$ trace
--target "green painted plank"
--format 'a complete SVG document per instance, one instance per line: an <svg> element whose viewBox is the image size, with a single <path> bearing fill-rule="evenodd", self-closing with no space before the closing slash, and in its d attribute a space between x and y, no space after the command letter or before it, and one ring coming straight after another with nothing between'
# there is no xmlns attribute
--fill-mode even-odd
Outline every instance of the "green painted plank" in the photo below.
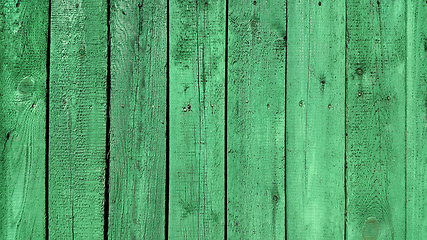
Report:
<svg viewBox="0 0 427 240"><path fill-rule="evenodd" d="M287 235L289 239L344 239L345 215L345 195L344 178L345 154L345 1L288 1L288 33L287 76L286 149L286 189L287 201L286 205L287 227Z"/></svg>
<svg viewBox="0 0 427 240"><path fill-rule="evenodd" d="M251 1L229 0L228 27L228 74L227 113L227 228L228 239L285 239L285 234L285 137L285 69L286 47L286 2L277 0L271 1Z"/></svg>
<svg viewBox="0 0 427 240"><path fill-rule="evenodd" d="M27 1L20 1L0 0L0 7L0 159L0 239L41 239L45 237L45 147L46 85L47 73L46 69L47 51L48 17L48 2L39 0Z"/></svg>
<svg viewBox="0 0 427 240"><path fill-rule="evenodd" d="M49 218L49 237L53 239L103 239L103 216L106 148L106 93L107 71L107 6L106 1L93 0L69 1L52 0L51 11L51 40L49 106L49 192L48 196Z"/></svg>
<svg viewBox="0 0 427 240"><path fill-rule="evenodd" d="M147 1L143 2L135 0L111 0L111 84L110 167L109 224L108 233L109 239L164 239L165 221L166 148L166 66L167 58L166 53L167 35L166 0Z"/></svg>
<svg viewBox="0 0 427 240"><path fill-rule="evenodd" d="M170 0L170 12L169 16L170 26L169 34L170 38L170 104L170 153L169 227L169 239L224 239L224 159L225 99L225 2L213 0L202 1L192 0Z"/></svg>
<svg viewBox="0 0 427 240"><path fill-rule="evenodd" d="M427 52L427 2L411 0L407 2L407 88L407 154L407 179L407 239L427 239L427 207L426 203L427 199L427 165L426 161L427 157L427 84L427 60L426 56Z"/></svg>
<svg viewBox="0 0 427 240"><path fill-rule="evenodd" d="M346 147L347 165L346 177L347 189L347 239L405 239L405 104L406 20L406 9L404 0L377 2L365 0L347 1L347 60L346 119L347 143Z"/></svg>

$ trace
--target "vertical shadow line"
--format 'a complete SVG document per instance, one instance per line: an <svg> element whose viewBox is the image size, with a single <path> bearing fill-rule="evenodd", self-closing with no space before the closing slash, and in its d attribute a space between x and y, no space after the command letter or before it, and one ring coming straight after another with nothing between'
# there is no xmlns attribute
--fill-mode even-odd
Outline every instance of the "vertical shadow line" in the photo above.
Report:
<svg viewBox="0 0 427 240"><path fill-rule="evenodd" d="M405 52L405 103L405 168L404 172L405 176L405 239L407 239L407 80L408 52L408 20L409 22L408 13L408 5L410 2L409 0L405 5L405 15L406 13L405 20L406 39Z"/></svg>
<svg viewBox="0 0 427 240"><path fill-rule="evenodd" d="M284 193L285 203L285 239L288 239L288 220L287 205L288 201L287 196L287 180L286 176L287 170L287 139L287 90L287 81L288 59L288 44L287 40L288 28L288 7L289 1L287 0L286 3L285 10L286 8L286 21L285 19L286 25L285 47L286 52L285 55L285 81L284 85L285 89L285 102L284 100L285 108L285 127L284 125L285 131L284 156L285 160L284 173L284 185L285 189Z"/></svg>
<svg viewBox="0 0 427 240"><path fill-rule="evenodd" d="M228 105L228 36L229 14L229 0L226 0L225 3L225 58L225 66L224 93L224 239L227 240L228 236L227 237L228 232L227 228L228 218L227 210L228 208L227 204L228 200L228 190L227 192L228 187L227 182L228 184L227 167L228 163L227 158L228 147L227 138L228 138L227 131L228 113L227 115Z"/></svg>
<svg viewBox="0 0 427 240"><path fill-rule="evenodd" d="M348 51L347 53L348 48L347 43L348 45L348 34L347 17L348 19L347 12L347 0L345 2L345 79L344 100L344 118L345 124L344 122L345 130L345 139L344 160L344 224L344 240L347 239L347 184L347 149L348 141L347 110L347 101L348 79L348 75L347 71L348 65Z"/></svg>
<svg viewBox="0 0 427 240"><path fill-rule="evenodd" d="M169 115L170 107L170 55L170 21L169 23L170 8L169 10L170 1L166 0L167 7L166 10L166 18L167 38L166 57L167 61L166 66L166 75L167 79L166 90L166 162L165 193L165 239L169 239L169 200L170 178L170 135L170 113Z"/></svg>
<svg viewBox="0 0 427 240"><path fill-rule="evenodd" d="M106 153L105 157L106 161L105 172L105 190L104 195L105 199L104 204L104 239L108 239L109 215L109 193L110 185L109 187L110 169L110 115L111 101L110 103L111 97L111 43L110 20L110 0L107 0L107 81L106 98L107 102L106 113Z"/></svg>
<svg viewBox="0 0 427 240"><path fill-rule="evenodd" d="M51 42L51 0L49 0L48 5L48 27L46 61L46 101L45 134L45 233L46 239L49 239L49 125L50 93L50 52L51 46L50 48Z"/></svg>

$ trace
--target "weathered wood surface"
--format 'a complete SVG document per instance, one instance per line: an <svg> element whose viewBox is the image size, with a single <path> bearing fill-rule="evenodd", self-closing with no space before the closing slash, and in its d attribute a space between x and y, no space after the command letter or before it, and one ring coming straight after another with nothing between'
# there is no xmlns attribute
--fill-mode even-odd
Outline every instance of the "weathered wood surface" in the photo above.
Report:
<svg viewBox="0 0 427 240"><path fill-rule="evenodd" d="M20 1L0 0L0 7L0 239L42 239L45 235L45 148L46 82L47 74L46 63L47 59L48 19L48 2L39 0L29 1Z"/></svg>
<svg viewBox="0 0 427 240"><path fill-rule="evenodd" d="M345 209L344 171L345 163L345 25L345 6L344 1L329 2L305 1L288 1L288 20L286 89L287 93L286 104L286 203L287 234L289 239L318 239L320 235L324 239L344 239L345 217L344 213Z"/></svg>
<svg viewBox="0 0 427 240"><path fill-rule="evenodd" d="M427 2L411 0L407 2L407 37L407 66L406 87L407 93L406 101L407 151L407 162L406 169L407 192L406 216L407 224L406 229L406 239L427 239L427 169L427 102Z"/></svg>
<svg viewBox="0 0 427 240"><path fill-rule="evenodd" d="M427 29L426 20L427 2L411 0L379 1L358 0L350 1L157 0L148 2L133 0L20 1L0 0L0 239L73 239L285 239L423 239L427 231L425 142L427 121L426 48Z"/></svg>
<svg viewBox="0 0 427 240"><path fill-rule="evenodd" d="M48 214L49 239L102 239L104 235L104 194L106 147L106 115L107 51L107 5L105 0L66 1L52 0L51 13L51 37L49 99L49 151Z"/></svg>
<svg viewBox="0 0 427 240"><path fill-rule="evenodd" d="M170 58L169 66L170 76L169 114L170 118L170 145L169 156L170 166L169 213L168 231L170 239L224 239L224 233L224 142L225 120L224 116L225 80L225 1L170 0L169 28Z"/></svg>
<svg viewBox="0 0 427 240"><path fill-rule="evenodd" d="M347 137L346 154L347 168L346 172L347 192L347 234L346 239L405 239L405 111L406 33L405 0L375 2L364 0L347 1L347 50L346 129Z"/></svg>
<svg viewBox="0 0 427 240"><path fill-rule="evenodd" d="M166 104L167 31L166 0L146 1L111 0L110 26L111 30L111 64L110 151L110 177L108 235L109 239L165 239L165 220L166 148Z"/></svg>
<svg viewBox="0 0 427 240"><path fill-rule="evenodd" d="M286 47L286 3L282 1L252 1L230 0L228 7L228 75L227 114L227 239L285 239L285 234L285 122L285 69Z"/></svg>

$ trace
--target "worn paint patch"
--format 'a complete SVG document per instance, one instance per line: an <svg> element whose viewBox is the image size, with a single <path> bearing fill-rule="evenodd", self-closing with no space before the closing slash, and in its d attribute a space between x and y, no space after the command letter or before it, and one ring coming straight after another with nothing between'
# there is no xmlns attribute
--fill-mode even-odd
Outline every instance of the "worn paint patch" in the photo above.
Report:
<svg viewBox="0 0 427 240"><path fill-rule="evenodd" d="M18 86L18 91L22 94L31 94L34 90L34 80L30 77L25 77L25 78L21 80Z"/></svg>
<svg viewBox="0 0 427 240"><path fill-rule="evenodd" d="M366 221L362 231L362 235L364 240L376 240L378 237L380 225L378 221L376 219L372 218L371 218Z"/></svg>

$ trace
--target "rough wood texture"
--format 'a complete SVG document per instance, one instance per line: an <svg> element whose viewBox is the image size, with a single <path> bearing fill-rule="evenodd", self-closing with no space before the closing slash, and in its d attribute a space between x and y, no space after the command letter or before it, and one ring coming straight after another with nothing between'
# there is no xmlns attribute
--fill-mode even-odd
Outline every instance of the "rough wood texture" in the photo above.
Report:
<svg viewBox="0 0 427 240"><path fill-rule="evenodd" d="M227 212L228 220L227 225L228 239L285 239L285 196L284 192L285 164L285 66L286 48L286 2L277 0L273 1L263 1L229 0L228 31L228 81L227 114Z"/></svg>
<svg viewBox="0 0 427 240"><path fill-rule="evenodd" d="M287 202L286 206L287 234L289 239L322 239L344 239L345 200L344 177L345 155L345 18L345 1L288 1L288 9L289 13L288 22L287 84L286 145L286 188Z"/></svg>
<svg viewBox="0 0 427 240"><path fill-rule="evenodd" d="M169 239L224 239L224 232L224 125L225 59L225 1L170 0L170 103L170 153L169 230Z"/></svg>
<svg viewBox="0 0 427 240"><path fill-rule="evenodd" d="M51 35L51 56L49 128L49 228L49 239L103 239L103 217L106 146L106 91L107 69L107 5L105 0L93 0L71 1L52 0Z"/></svg>
<svg viewBox="0 0 427 240"><path fill-rule="evenodd" d="M427 2L411 0L376 1L366 0L329 1L263 0L156 0L147 2L142 0L0 0L0 239L103 239L217 239L403 239L427 239L427 165L425 160L427 156ZM109 192L105 191L107 149L110 153ZM49 13L51 12L51 43L48 43ZM108 32L112 39L108 54ZM112 105L107 115L107 100Z"/></svg>
<svg viewBox="0 0 427 240"><path fill-rule="evenodd" d="M347 170L346 174L347 188L347 239L405 239L405 103L406 33L405 0L376 2L365 0L347 1L347 89L346 93L347 115Z"/></svg>
<svg viewBox="0 0 427 240"><path fill-rule="evenodd" d="M110 171L109 220L108 235L109 239L164 239L165 222L166 146L166 65L167 61L166 50L167 39L166 22L166 0L151 1L123 0L111 0L111 86Z"/></svg>
<svg viewBox="0 0 427 240"><path fill-rule="evenodd" d="M407 83L407 119L407 169L407 210L407 239L427 239L427 207L426 203L427 199L427 144L427 66L427 2L411 0L407 2Z"/></svg>
<svg viewBox="0 0 427 240"><path fill-rule="evenodd" d="M39 0L29 1L20 1L0 0L0 7L0 239L41 239L45 237L45 135L46 91L46 68L48 21L48 2Z"/></svg>

